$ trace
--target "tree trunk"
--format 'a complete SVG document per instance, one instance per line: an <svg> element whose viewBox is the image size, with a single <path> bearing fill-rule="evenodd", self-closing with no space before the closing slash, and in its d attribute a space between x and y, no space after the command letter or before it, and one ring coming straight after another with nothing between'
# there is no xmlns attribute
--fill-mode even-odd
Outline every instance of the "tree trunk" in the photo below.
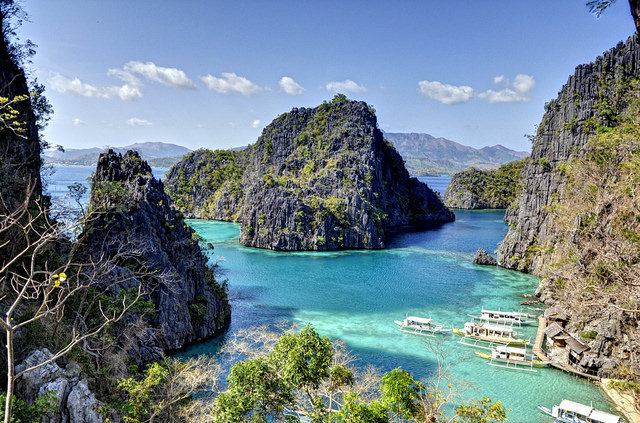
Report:
<svg viewBox="0 0 640 423"><path fill-rule="evenodd" d="M14 391L14 375L15 371L14 366L13 335L13 330L7 330L6 333L7 361L7 383L5 408L4 423L10 423L12 412L12 402ZM12 322L6 322L10 325Z"/></svg>

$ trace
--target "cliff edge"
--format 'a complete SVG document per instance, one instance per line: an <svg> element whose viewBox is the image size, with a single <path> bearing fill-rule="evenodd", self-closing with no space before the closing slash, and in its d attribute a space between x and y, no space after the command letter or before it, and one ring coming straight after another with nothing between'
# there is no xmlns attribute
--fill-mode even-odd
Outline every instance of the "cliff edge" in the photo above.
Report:
<svg viewBox="0 0 640 423"><path fill-rule="evenodd" d="M567 312L562 318L566 330L586 345L586 350L570 352L568 356L571 365L582 372L621 379L637 385L640 378L640 360L636 353L640 348L640 268L640 251L637 246L640 239L640 195L637 190L640 170L640 42L636 34L590 63L578 66L555 100L549 102L532 149L531 160L523 167L521 192L515 203L506 213L509 231L497 252L500 266L532 273L542 277L537 293L546 304L557 305Z"/></svg>
<svg viewBox="0 0 640 423"><path fill-rule="evenodd" d="M90 254L111 257L125 249L131 250L130 260L116 262L117 266L110 271L120 275L130 273L133 280L126 286L120 286L113 289L129 289L142 285L145 299L153 304L153 313L148 322L151 328L135 352L140 355L140 361L149 362L166 350L174 350L182 347L186 344L213 336L221 331L230 318L230 309L227 298L226 285L217 282L198 243L196 233L185 224L181 215L170 207L170 200L165 193L162 182L155 179L148 164L134 151L129 151L123 156L110 150L100 155L96 171L92 181L90 206L99 217L89 223L86 229L84 242ZM137 279L131 271L132 267L143 268L147 272L143 278Z"/></svg>

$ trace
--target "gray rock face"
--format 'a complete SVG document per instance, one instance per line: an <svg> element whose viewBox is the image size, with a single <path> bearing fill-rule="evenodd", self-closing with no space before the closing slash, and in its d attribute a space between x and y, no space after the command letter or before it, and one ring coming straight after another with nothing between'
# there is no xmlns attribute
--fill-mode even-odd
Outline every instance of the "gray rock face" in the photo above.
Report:
<svg viewBox="0 0 640 423"><path fill-rule="evenodd" d="M480 248L477 252L473 260L473 263L480 265L486 265L493 266L497 265L497 260L492 256L484 249Z"/></svg>
<svg viewBox="0 0 640 423"><path fill-rule="evenodd" d="M400 156L378 129L375 115L366 103L346 100L337 96L333 101L312 109L297 108L280 116L264 129L257 142L238 154L242 157L241 188L233 191L227 187L240 181L237 173L232 177L221 170L230 163L216 158L200 164L187 160L175 166L170 172L167 184L179 208L183 201L186 211L209 210L198 216L227 220L231 217L242 224L240 243L248 246L278 250L327 250L368 248L383 248L389 231L427 223L453 221L454 215L430 188L409 175ZM183 183L198 174L189 170L208 165L214 175L220 175L223 179L211 181L209 196L197 194L185 199L184 192L198 190Z"/></svg>
<svg viewBox="0 0 640 423"><path fill-rule="evenodd" d="M577 368L607 376L608 371L628 361L640 347L637 335L639 326L637 319L632 319L614 307L599 306L597 312L592 310L592 318L584 319L584 305L578 293L563 292L561 297L554 296L554 284L563 282L555 275L541 275L549 255L539 253L540 246L554 247L560 239L558 234L554 232L553 217L549 211L557 204L566 204L563 195L567 181L562 168L568 160L584 157L588 141L597 123L610 126L616 124L612 119L624 109L624 94L628 80L640 76L640 45L637 33L625 42L606 52L593 63L578 66L555 100L547 104L545 114L532 149L531 159L522 171L522 190L515 204L507 210L505 219L509 224L509 231L498 251L498 261L501 266L544 276L535 294L548 304L557 303L567 307L568 321L566 329L578 338L582 333L591 348L583 357ZM611 235L614 243L613 234L607 232L596 235L606 240ZM577 220L575 227L580 228L581 222Z"/></svg>
<svg viewBox="0 0 640 423"><path fill-rule="evenodd" d="M36 398L49 392L55 392L55 401L58 411L42 419L40 423L100 423L104 421L97 411L102 404L89 389L86 380L82 379L79 369L71 364L64 369L53 362L25 374L18 381L16 385L16 392L27 404L31 404ZM20 372L25 369L41 363L52 357L52 353L46 349L40 350L35 350L20 364L16 368L16 372Z"/></svg>
<svg viewBox="0 0 640 423"><path fill-rule="evenodd" d="M86 244L94 254L105 254L110 258L121 247L133 248L138 261L153 273L142 280L134 279L125 286L115 287L114 296L119 289L129 289L141 284L147 300L155 305L155 316L149 321L150 329L138 335L138 346L132 353L141 362L148 362L158 357L163 351L179 349L186 344L210 337L220 332L230 319L230 309L227 299L226 286L216 282L212 270L207 265L207 259L200 249L193 230L185 224L180 214L171 208L170 200L164 192L163 184L152 176L150 166L138 156L138 152L130 151L123 156L110 150L100 156L92 185L91 206L107 211L88 227ZM121 274L131 273L125 262L112 271ZM125 323L132 322L138 316L132 315Z"/></svg>
<svg viewBox="0 0 640 423"><path fill-rule="evenodd" d="M522 171L523 180L521 192L515 205L507 210L505 219L509 224L510 229L498 251L498 261L502 267L535 273L541 268L543 257L531 257L527 253L527 249L535 244L553 243L554 234L546 231L550 218L547 208L559 199L565 182L561 166L571 157L581 157L595 122L605 120L608 112L599 102L605 87L612 87L616 81L635 76L640 75L640 46L637 33L624 43L620 42L616 47L606 52L594 62L578 66L561 90L556 99L547 104L545 114L532 149L531 158ZM610 108L612 112L619 111L622 105L616 104L614 98Z"/></svg>

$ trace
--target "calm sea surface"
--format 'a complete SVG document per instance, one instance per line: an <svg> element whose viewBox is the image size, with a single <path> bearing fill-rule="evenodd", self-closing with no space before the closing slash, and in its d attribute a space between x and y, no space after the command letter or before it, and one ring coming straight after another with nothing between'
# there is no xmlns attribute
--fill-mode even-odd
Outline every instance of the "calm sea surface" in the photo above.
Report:
<svg viewBox="0 0 640 423"><path fill-rule="evenodd" d="M502 211L458 211L455 222L444 224L432 230L400 234L390 241L387 249L379 251L350 251L323 253L281 253L244 247L238 244L239 224L194 220L188 222L200 235L215 246L211 260L222 260L219 265L229 284L233 308L231 326L226 333L214 339L191 346L179 355L186 356L215 352L225 337L241 328L284 321L311 324L323 335L342 340L359 356L362 365L371 363L386 371L400 366L422 379L435 369L435 357L428 348L426 338L398 332L393 321L402 319L405 314L431 316L434 320L461 327L467 319L466 314L478 313L481 307L489 308L520 309L521 294L534 292L538 281L535 277L504 269L472 265L472 257L479 247L493 252L507 231ZM553 369L540 369L534 373L492 367L474 354L474 348L460 345L455 335L440 336L449 362L460 362L451 370L459 384L466 387L462 399L488 396L510 408L509 419L513 422L530 422L549 421L536 408L537 404L551 406L566 398L605 410L611 410L603 393L590 383ZM62 187L84 179L93 169L88 167L83 170L69 167L60 169L53 175L49 187ZM443 194L449 177L419 178ZM522 329L526 337L535 337L535 327Z"/></svg>

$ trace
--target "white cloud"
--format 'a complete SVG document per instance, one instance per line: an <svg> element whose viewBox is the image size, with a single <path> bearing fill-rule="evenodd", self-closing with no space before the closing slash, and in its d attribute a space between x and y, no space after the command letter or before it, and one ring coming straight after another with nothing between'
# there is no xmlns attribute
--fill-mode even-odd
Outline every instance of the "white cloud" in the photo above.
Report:
<svg viewBox="0 0 640 423"><path fill-rule="evenodd" d="M352 93L362 93L367 92L367 88L361 85L359 85L355 82L351 80L347 80L343 81L333 81L326 84L326 89L331 92L339 93L343 93L347 92Z"/></svg>
<svg viewBox="0 0 640 423"><path fill-rule="evenodd" d="M479 94L478 96L491 103L505 103L526 102L531 100L529 94L535 85L535 81L532 76L524 74L519 74L514 78L513 82L503 76L498 77L494 77L494 83L501 84L506 87L498 91L492 90L488 90Z"/></svg>
<svg viewBox="0 0 640 423"><path fill-rule="evenodd" d="M259 120L254 120L251 125L252 127L257 129L258 128L259 128L261 121Z"/></svg>
<svg viewBox="0 0 640 423"><path fill-rule="evenodd" d="M533 77L529 75L523 74L518 74L514 79L513 83L513 87L519 92L528 93L535 85L535 81Z"/></svg>
<svg viewBox="0 0 640 423"><path fill-rule="evenodd" d="M418 82L419 86L418 91L423 95L447 105L463 103L470 101L474 95L474 89L468 86L455 86L447 84L443 84L437 81L429 81L426 80Z"/></svg>
<svg viewBox="0 0 640 423"><path fill-rule="evenodd" d="M72 79L67 78L59 74L56 74L49 79L50 87L55 91L62 93L68 93L88 97L109 99L117 96L124 100L136 100L142 98L142 93L139 85L133 82L120 86L98 87L84 83L76 77ZM121 75L115 75L122 79Z"/></svg>
<svg viewBox="0 0 640 423"><path fill-rule="evenodd" d="M127 124L131 126L151 126L152 124L151 122L147 120L134 117L127 120L126 121Z"/></svg>
<svg viewBox="0 0 640 423"><path fill-rule="evenodd" d="M279 85L284 92L290 95L297 95L301 94L306 90L302 86L298 84L295 80L290 77L284 76L279 80Z"/></svg>
<svg viewBox="0 0 640 423"><path fill-rule="evenodd" d="M83 83L77 78L70 79L66 78L59 74L52 76L49 80L52 89L61 93L70 93L88 97L104 97L104 96L99 89L91 85Z"/></svg>
<svg viewBox="0 0 640 423"><path fill-rule="evenodd" d="M161 67L152 62L143 63L139 61L130 61L123 68L125 72L140 74L149 80L157 82L170 87L181 89L195 89L196 85L186 76L185 72L176 68L171 68Z"/></svg>
<svg viewBox="0 0 640 423"><path fill-rule="evenodd" d="M73 121L72 120L74 126L81 126L86 125L86 122L78 118L74 118Z"/></svg>
<svg viewBox="0 0 640 423"><path fill-rule="evenodd" d="M234 91L246 96L250 96L265 89L255 84L246 78L233 73L222 73L220 78L210 75L203 76L200 78L210 90L213 90L221 93L228 94Z"/></svg>

